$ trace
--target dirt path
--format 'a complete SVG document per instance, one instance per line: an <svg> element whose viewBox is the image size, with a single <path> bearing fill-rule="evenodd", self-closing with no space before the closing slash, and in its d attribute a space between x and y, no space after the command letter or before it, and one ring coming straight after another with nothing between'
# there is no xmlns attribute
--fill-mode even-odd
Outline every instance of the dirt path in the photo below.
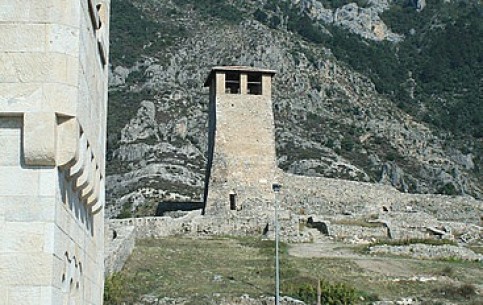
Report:
<svg viewBox="0 0 483 305"><path fill-rule="evenodd" d="M359 253L355 251L357 246L332 241L327 239L328 240L319 240L315 243L295 244L291 244L288 252L290 256L310 258L339 258L348 259L352 261L367 272L374 273L390 277L409 277L418 276L417 271L411 259L399 258L394 258L376 257Z"/></svg>

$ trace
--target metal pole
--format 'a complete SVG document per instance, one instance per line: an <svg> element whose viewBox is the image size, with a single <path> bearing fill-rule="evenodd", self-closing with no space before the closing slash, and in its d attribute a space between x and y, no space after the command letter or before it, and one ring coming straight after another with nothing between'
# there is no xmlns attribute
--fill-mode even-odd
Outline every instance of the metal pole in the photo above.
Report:
<svg viewBox="0 0 483 305"><path fill-rule="evenodd" d="M279 225L278 216L279 202L279 198L278 198L281 186L280 184L274 183L273 185L273 189L275 193L275 305L279 305L280 293L280 284L279 251Z"/></svg>

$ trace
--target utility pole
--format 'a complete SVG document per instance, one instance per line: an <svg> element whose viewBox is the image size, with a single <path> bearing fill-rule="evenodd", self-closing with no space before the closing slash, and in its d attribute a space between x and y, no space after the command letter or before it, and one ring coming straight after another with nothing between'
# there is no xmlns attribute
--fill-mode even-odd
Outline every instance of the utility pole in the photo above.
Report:
<svg viewBox="0 0 483 305"><path fill-rule="evenodd" d="M280 280L279 259L279 222L278 218L279 202L279 195L282 185L277 183L273 183L272 188L275 194L275 250L275 305L279 305L280 300Z"/></svg>

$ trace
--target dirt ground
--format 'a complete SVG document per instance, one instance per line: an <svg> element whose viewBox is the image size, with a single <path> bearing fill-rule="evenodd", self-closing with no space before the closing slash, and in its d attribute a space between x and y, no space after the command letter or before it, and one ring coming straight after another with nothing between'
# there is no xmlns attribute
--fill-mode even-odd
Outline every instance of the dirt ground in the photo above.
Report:
<svg viewBox="0 0 483 305"><path fill-rule="evenodd" d="M423 260L405 257L371 255L362 250L364 246L350 244L334 241L328 238L319 238L315 243L293 244L289 245L288 254L293 257L309 259L325 259L342 260L359 267L360 277L369 278L372 284L367 287L381 287L381 289L376 288L378 295L386 295L387 300L398 295L406 298L413 294L417 295L416 299L426 300L424 304L474 304L483 305L483 264L476 262L452 261L454 260L443 261ZM471 297L458 292L457 288L472 285L475 289L476 295ZM412 288L395 290L390 286L399 283ZM433 292L438 290L442 291L440 296ZM455 287L455 291L450 291Z"/></svg>
<svg viewBox="0 0 483 305"><path fill-rule="evenodd" d="M294 244L289 247L289 255L302 258L341 258L350 260L357 264L360 267L370 273L377 273L385 276L396 277L413 277L418 275L418 270L415 270L409 266L413 260L400 258L398 259L381 257L377 257L361 254L359 250L360 246L356 246L332 241L328 239L323 241L317 241L316 243Z"/></svg>

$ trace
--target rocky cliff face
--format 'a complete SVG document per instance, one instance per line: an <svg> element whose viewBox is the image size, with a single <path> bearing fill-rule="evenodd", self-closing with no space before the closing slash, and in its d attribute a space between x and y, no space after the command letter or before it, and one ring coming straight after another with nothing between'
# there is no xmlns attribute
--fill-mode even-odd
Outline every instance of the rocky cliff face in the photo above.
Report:
<svg viewBox="0 0 483 305"><path fill-rule="evenodd" d="M403 192L424 193L468 194L477 197L482 195L481 162L476 153L482 138L457 138L451 133L427 124L401 109L395 100L377 88L371 76L358 72L343 58L334 54L332 46L304 39L298 31L288 29L289 19L298 16L328 36L341 32L356 33L349 39L358 39L364 43L390 43L396 45L404 40L404 35L392 32L379 16L390 7L391 1L375 1L345 3L339 7L330 7L322 1L306 0L279 1L184 1L113 0L112 67L111 65L107 192L108 198L108 216L153 214L156 204L162 200L201 200L206 160L208 90L202 84L211 67L217 65L246 65L277 70L273 91L273 106L276 123L276 137L279 166L290 173L388 184ZM142 25L139 29L123 20L139 21ZM137 35L134 42L129 35Z"/></svg>
<svg viewBox="0 0 483 305"><path fill-rule="evenodd" d="M300 7L302 11L314 21L320 21L325 24L333 24L365 38L377 41L387 40L393 42L398 42L404 39L402 35L392 32L383 21L380 16L385 10L389 9L389 1L385 0L377 0L361 1L357 1L333 8L329 8L330 2L326 1L308 0L292 0L292 3ZM358 6L362 3L363 6ZM326 2L325 6L323 2Z"/></svg>

